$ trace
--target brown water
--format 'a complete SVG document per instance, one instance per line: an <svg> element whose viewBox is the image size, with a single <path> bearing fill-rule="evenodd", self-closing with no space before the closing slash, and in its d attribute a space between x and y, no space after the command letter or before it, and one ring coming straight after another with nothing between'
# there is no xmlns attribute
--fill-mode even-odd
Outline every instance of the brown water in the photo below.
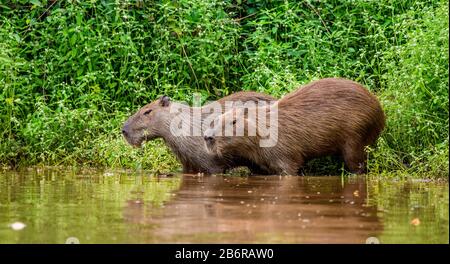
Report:
<svg viewBox="0 0 450 264"><path fill-rule="evenodd" d="M448 243L449 214L448 209L448 182L418 180L411 181L376 180L363 177L299 177L257 176L246 177L228 176L208 176L180 175L160 177L144 173L109 172L64 170L30 170L20 172L10 171L0 172L0 243L65 243L69 237L74 237L81 243L366 243L367 238L374 237L381 243Z"/></svg>

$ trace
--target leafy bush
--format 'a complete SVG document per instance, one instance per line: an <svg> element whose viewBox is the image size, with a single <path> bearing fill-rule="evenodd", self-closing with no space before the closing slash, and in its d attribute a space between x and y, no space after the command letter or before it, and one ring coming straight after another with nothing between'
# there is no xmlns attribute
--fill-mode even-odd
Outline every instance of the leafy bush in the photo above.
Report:
<svg viewBox="0 0 450 264"><path fill-rule="evenodd" d="M331 76L345 77L361 82L380 97L388 118L387 128L378 145L370 153L370 168L373 173L400 171L448 175L448 1L424 0L359 1L355 0L292 1L216 0L164 0L156 1L126 0L106 1L7 0L0 2L0 163L8 165L59 164L82 164L91 166L140 167L172 170L179 166L160 141L152 142L142 150L131 149L121 138L119 128L128 115L144 104L164 93L177 99L188 100L194 92L202 93L203 99L213 99L241 90L256 90L280 96L311 80Z"/></svg>
<svg viewBox="0 0 450 264"><path fill-rule="evenodd" d="M448 12L448 5L444 4L434 10L429 10L424 14L423 22L405 36L407 40L405 44L391 47L385 53L384 60L387 70L383 76L386 80L386 87L381 94L382 101L387 115L387 124L382 143L376 154L380 160L386 160L385 168L401 167L405 165L416 170L430 171L434 174L448 175L449 165L448 161L449 113L448 74L449 52L448 41L449 35ZM410 23L410 20L405 20L405 24Z"/></svg>

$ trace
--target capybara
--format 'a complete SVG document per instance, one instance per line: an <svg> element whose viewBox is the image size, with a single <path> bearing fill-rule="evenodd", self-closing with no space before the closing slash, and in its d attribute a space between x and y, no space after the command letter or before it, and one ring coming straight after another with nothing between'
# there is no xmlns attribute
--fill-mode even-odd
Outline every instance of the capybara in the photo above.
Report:
<svg viewBox="0 0 450 264"><path fill-rule="evenodd" d="M351 172L360 174L365 172L366 155L365 147L374 143L384 128L385 117L378 99L361 85L350 80L338 78L325 78L311 83L288 94L269 107L252 109L239 108L231 110L216 118L214 127L206 130L204 136L207 148L220 156L239 155L243 158L252 161L271 174L278 174L297 175L304 162L310 159L322 156L338 154L342 156L347 167ZM261 118L269 119L270 111L277 112L278 117L275 128L277 140L273 146L262 148L259 144L262 137L260 132L262 128ZM236 133L238 124L244 126L244 133L240 136L228 136L223 133L223 129L229 127ZM249 112L256 110L263 111L261 115L254 115L250 118ZM257 131L249 136L248 131Z"/></svg>
<svg viewBox="0 0 450 264"><path fill-rule="evenodd" d="M210 174L217 173L222 173L231 168L239 166L247 166L253 173L261 173L258 167L241 158L220 158L216 155L207 151L204 147L203 134L203 130L197 135L174 135L171 130L171 123L176 117L177 113L171 112L171 108L184 107L191 114L196 108L201 110L200 123L209 116L208 111L201 111L214 103L199 107L191 107L172 101L166 95L144 106L128 119L123 126L122 131L123 134L129 144L139 147L143 142L157 138L162 138L175 155L182 165L184 173L197 173L201 172ZM231 102L235 103L240 102L245 103L250 101L257 103L263 101L267 103L273 102L277 99L267 94L249 91L241 91L222 98L217 101L222 108L218 115L222 113L225 104ZM193 126L201 126L201 124L194 123ZM190 120L189 116L183 119Z"/></svg>

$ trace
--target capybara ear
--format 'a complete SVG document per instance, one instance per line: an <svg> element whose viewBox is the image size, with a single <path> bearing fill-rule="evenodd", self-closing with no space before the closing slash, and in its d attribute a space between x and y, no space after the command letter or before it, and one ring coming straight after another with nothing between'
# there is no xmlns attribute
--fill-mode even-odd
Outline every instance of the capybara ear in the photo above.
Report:
<svg viewBox="0 0 450 264"><path fill-rule="evenodd" d="M160 99L160 105L163 107L169 106L170 102L170 97L166 96L167 95L163 95Z"/></svg>

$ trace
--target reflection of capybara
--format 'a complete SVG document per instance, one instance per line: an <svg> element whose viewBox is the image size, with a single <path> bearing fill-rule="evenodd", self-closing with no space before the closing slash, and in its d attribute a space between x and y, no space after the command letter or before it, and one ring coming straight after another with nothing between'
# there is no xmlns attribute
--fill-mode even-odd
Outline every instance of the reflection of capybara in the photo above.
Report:
<svg viewBox="0 0 450 264"><path fill-rule="evenodd" d="M268 108L257 108L258 111L267 111L262 117L268 119L271 111L278 111L277 133L277 140L275 145L270 147L262 147L258 144L262 138L260 115L250 118L249 114L253 109L233 109L217 118L216 124L223 124L207 130L204 135L207 147L213 152L220 156L239 155L252 161L270 173L296 175L306 160L317 157L334 154L339 154L343 156L345 164L352 173L364 173L366 157L365 147L374 143L384 128L385 119L383 111L377 98L359 84L350 80L335 78L325 78L311 83L295 91L290 93ZM244 136L228 136L221 129L228 127L237 132L237 124L245 125ZM255 135L248 135L248 131L256 131Z"/></svg>
<svg viewBox="0 0 450 264"><path fill-rule="evenodd" d="M383 227L377 215L377 207L367 204L367 184L362 177L343 178L337 177L273 177L267 176L241 177L229 177L225 176L207 177L184 175L178 188L162 208L145 202L136 203L130 202L124 206L124 220L128 223L146 224L150 226L155 226L159 228L139 229L139 235L147 240L141 242L160 243L324 243L364 243L368 237L378 236ZM160 181L173 181L167 178Z"/></svg>
<svg viewBox="0 0 450 264"><path fill-rule="evenodd" d="M211 173L222 173L226 169L238 166L248 166L253 172L258 172L258 169L242 159L225 158L220 158L216 155L208 152L204 147L203 137L201 133L197 136L179 136L173 135L170 129L170 123L174 118L176 113L171 112L169 106L173 106L174 104L181 105L180 103L173 102L166 96L164 96L146 105L139 110L126 121L121 131L128 142L134 146L140 146L144 141L151 140L155 138L162 138L178 159L182 164L184 173L196 173L200 172ZM222 98L217 101L223 107L226 102L240 102L245 103L250 101L256 103L261 101L268 102L277 100L273 97L262 93L247 91L238 92ZM209 115L202 112L201 117L203 121ZM188 109L192 112L194 108L192 107ZM202 108L208 107L204 105Z"/></svg>

